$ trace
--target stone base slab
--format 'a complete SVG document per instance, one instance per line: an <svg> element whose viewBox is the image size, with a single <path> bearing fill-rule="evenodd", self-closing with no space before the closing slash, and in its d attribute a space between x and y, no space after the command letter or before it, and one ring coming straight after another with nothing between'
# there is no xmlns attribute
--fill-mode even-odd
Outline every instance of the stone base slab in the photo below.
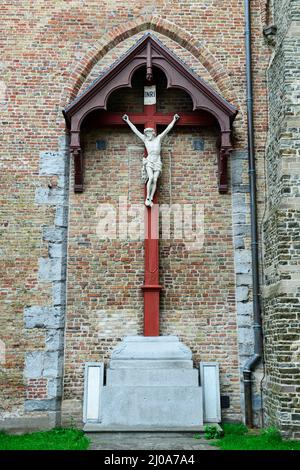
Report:
<svg viewBox="0 0 300 470"><path fill-rule="evenodd" d="M103 388L101 400L102 404L101 423L105 425L131 426L164 427L181 427L198 426L203 423L202 410L202 395L200 386L138 386L132 387L124 386L107 386Z"/></svg>
<svg viewBox="0 0 300 470"><path fill-rule="evenodd" d="M106 384L102 387L95 384L95 406L99 403L99 412L93 413L100 418L93 420L88 418L88 414L84 430L94 431L98 430L107 431L199 431L203 423L202 389L199 385L199 370L193 369L192 354L189 348L179 341L176 336L160 337L145 337L131 336L126 338L113 350L110 363L106 373ZM91 397L92 390L88 389Z"/></svg>

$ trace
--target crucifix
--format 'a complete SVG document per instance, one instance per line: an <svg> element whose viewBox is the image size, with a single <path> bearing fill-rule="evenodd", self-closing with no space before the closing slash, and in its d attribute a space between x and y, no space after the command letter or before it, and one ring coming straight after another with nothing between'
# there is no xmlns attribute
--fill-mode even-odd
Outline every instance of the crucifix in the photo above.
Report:
<svg viewBox="0 0 300 470"><path fill-rule="evenodd" d="M171 114L158 113L156 109L156 85L144 85L144 112L142 117L140 114L133 114L129 117L125 114L122 118L129 126L132 130L145 144L145 155L143 161L144 172L146 173L145 198L145 206L147 206L147 211L145 223L146 230L145 237L145 258L144 285L142 286L144 297L144 336L159 336L159 315L160 293L162 287L159 283L159 222L158 195L156 190L157 180L162 169L162 165L160 153L162 140L178 121L183 125L201 125L201 116L190 113L183 113L180 117L179 121L179 115L175 114L170 122ZM158 124L169 124L161 134L156 135ZM144 135L135 127L134 123L140 124L143 120L144 128Z"/></svg>
<svg viewBox="0 0 300 470"><path fill-rule="evenodd" d="M137 136L144 142L146 148L143 164L144 170L147 174L145 192L145 205L147 206L145 242L145 263L144 284L142 287L144 294L144 336L159 336L159 304L161 287L159 283L159 242L158 238L159 230L159 213L157 205L157 198L156 189L157 181L162 169L161 154L161 144L163 139L172 128L179 118L176 113L172 120L164 131L160 134L156 135L157 116L156 113L156 86L144 86L144 105L145 115L149 118L145 123L144 135L141 133L130 120L127 114L123 115L123 119ZM155 210L151 209L155 203Z"/></svg>

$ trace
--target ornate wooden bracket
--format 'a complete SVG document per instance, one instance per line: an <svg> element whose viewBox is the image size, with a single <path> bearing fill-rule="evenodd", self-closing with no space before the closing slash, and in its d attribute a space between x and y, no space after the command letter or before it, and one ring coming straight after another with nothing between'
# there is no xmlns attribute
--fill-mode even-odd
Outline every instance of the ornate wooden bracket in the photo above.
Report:
<svg viewBox="0 0 300 470"><path fill-rule="evenodd" d="M218 188L220 193L223 194L228 192L228 181L227 166L228 158L230 154L230 149L222 148L221 148L219 153L218 164Z"/></svg>
<svg viewBox="0 0 300 470"><path fill-rule="evenodd" d="M219 125L221 136L221 142L219 158L219 193L226 193L228 188L227 177L227 161L231 148L230 137L231 127L237 113L237 109L226 101L205 82L192 71L176 56L161 43L154 35L147 33L135 45L104 74L72 102L63 111L71 136L70 151L74 155L75 167L75 179L74 192L83 192L83 155L80 143L80 131L82 123L88 114L95 110L106 110L108 99L112 92L123 87L131 87L131 80L134 73L138 68L146 67L146 80L151 82L153 77L153 67L160 69L167 77L167 88L178 88L188 92L193 102L193 110L212 115ZM120 116L117 125L126 125Z"/></svg>
<svg viewBox="0 0 300 470"><path fill-rule="evenodd" d="M81 148L79 147L75 147L71 149L71 153L73 154L74 160L74 167L75 177L74 188L74 192L83 192L83 170L84 172L83 163L83 153Z"/></svg>
<svg viewBox="0 0 300 470"><path fill-rule="evenodd" d="M221 145L219 150L218 161L218 188L220 193L223 194L228 192L228 173L227 168L228 158L232 149L230 138L231 131L229 129L221 132Z"/></svg>

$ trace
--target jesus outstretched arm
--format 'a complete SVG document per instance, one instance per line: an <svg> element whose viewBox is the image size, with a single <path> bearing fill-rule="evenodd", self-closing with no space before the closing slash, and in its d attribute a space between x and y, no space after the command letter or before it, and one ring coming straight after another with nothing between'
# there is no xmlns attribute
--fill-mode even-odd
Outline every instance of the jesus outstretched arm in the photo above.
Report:
<svg viewBox="0 0 300 470"><path fill-rule="evenodd" d="M177 114L175 114L172 121L170 123L164 131L160 134L158 136L160 139L161 140L167 135L174 126L176 122L179 118L180 116Z"/></svg>
<svg viewBox="0 0 300 470"><path fill-rule="evenodd" d="M124 114L122 118L129 126L135 134L139 138L144 142L145 138L144 134L141 133L130 120L127 114Z"/></svg>

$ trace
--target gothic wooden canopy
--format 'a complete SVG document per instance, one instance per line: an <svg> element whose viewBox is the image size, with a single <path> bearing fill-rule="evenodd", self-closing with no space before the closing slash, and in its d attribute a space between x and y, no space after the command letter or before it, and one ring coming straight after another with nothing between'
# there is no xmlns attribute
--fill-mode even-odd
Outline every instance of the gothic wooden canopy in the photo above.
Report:
<svg viewBox="0 0 300 470"><path fill-rule="evenodd" d="M167 88L177 88L183 90L189 94L192 100L194 113L206 115L208 113L216 119L220 128L220 146L218 162L218 185L220 193L226 193L228 188L227 177L227 159L232 148L230 137L232 124L237 113L237 109L223 98L191 70L156 38L148 32L141 40L116 62L85 91L66 107L63 112L69 130L71 134L70 151L74 155L75 169L75 192L82 192L84 171L83 164L83 154L81 146L80 133L82 122L90 112L97 110L106 110L109 96L117 89L127 87L132 87L131 82L133 74L141 67L146 67L146 81L151 82L153 75L153 67L160 69L165 75L167 79ZM126 125L122 119L122 115L115 114L110 120L110 124L117 125ZM193 125L194 121L192 117L178 121L178 125ZM201 125L211 125L211 120L202 119Z"/></svg>

